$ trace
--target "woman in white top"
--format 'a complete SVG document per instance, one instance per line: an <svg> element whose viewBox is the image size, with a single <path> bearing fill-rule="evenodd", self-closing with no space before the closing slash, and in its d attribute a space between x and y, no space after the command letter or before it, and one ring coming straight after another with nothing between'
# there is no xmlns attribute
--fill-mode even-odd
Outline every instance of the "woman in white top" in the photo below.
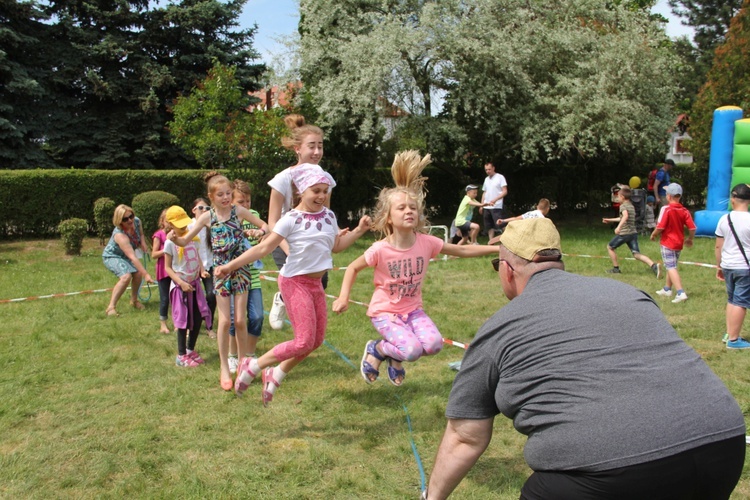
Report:
<svg viewBox="0 0 750 500"><path fill-rule="evenodd" d="M294 206L294 189L291 171L303 164L309 164L318 165L323 155L323 131L315 125L306 124L303 116L296 114L292 114L285 117L285 123L291 135L282 138L282 145L296 154L297 163L277 174L268 184L271 188L267 221L270 232L282 216ZM285 314L285 306L279 291L274 295L271 310L269 314L269 324L273 329L278 330L282 328ZM272 253L274 260L279 270L284 266L290 248L285 239ZM325 205L329 209L331 191L336 184L332 179ZM323 279L323 288L327 287L327 273Z"/></svg>

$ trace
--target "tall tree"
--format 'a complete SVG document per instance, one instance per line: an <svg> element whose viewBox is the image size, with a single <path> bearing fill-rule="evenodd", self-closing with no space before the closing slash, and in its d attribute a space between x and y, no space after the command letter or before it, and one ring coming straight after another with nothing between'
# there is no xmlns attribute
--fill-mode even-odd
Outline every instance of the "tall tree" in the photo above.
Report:
<svg viewBox="0 0 750 500"><path fill-rule="evenodd" d="M724 41L732 19L739 11L742 5L742 0L668 0L672 13L682 19L682 24L692 27L695 31L694 40L700 51L710 59L716 47Z"/></svg>
<svg viewBox="0 0 750 500"><path fill-rule="evenodd" d="M302 0L300 4L300 34L301 68L303 80L308 87L329 90L313 93L324 125L342 125L356 129L358 142L373 141L379 134L378 114L389 104L394 104L412 114L431 116L433 109L433 94L440 86L440 61L437 56L432 31L434 27L424 22L424 17L433 2L422 0L408 0L400 2L373 0Z"/></svg>
<svg viewBox="0 0 750 500"><path fill-rule="evenodd" d="M254 90L264 66L250 64L257 56L251 45L254 29L240 30L237 21L246 0L189 0L152 7L150 0L49 0L40 5L47 19L41 32L45 34L41 58L45 63L44 98L35 105L56 119L40 135L39 145L47 156L63 167L92 168L170 168L195 165L169 139L165 124L169 117L168 108L179 92L186 92L211 69L213 59L237 66L242 84L248 90ZM11 103L0 93L0 110Z"/></svg>
<svg viewBox="0 0 750 500"><path fill-rule="evenodd" d="M660 24L634 2L610 3L593 0L440 0L415 2L307 0L301 3L301 49L305 81L327 124L347 122L357 127L360 142L373 139L380 128L376 111L378 99L400 88L402 97L412 95L421 85L401 56L404 46L419 68L429 68L429 86L447 91L443 118L457 124L466 138L466 153L500 159L518 166L557 160L589 162L619 167L630 162L649 160L662 149L672 120L676 83L665 77L677 63ZM413 110L426 114L426 108Z"/></svg>
<svg viewBox="0 0 750 500"><path fill-rule="evenodd" d="M603 3L559 0L552 3L515 0L475 0L461 18L452 19L459 28L448 32L442 44L451 63L447 76L456 82L448 97L449 110L464 129L470 131L475 150L485 151L514 165L557 160L580 162L596 161L600 166L617 165L622 157L631 162L646 161L662 148L673 117L672 106L676 85L664 77L673 65L674 60L662 31L645 11L623 7L606 7Z"/></svg>
<svg viewBox="0 0 750 500"><path fill-rule="evenodd" d="M49 110L45 104L46 85L52 73L51 68L45 57L47 44L45 38L49 30L46 18L35 2L20 2L10 0L0 3L0 161L3 166L29 165L39 167L48 167L53 164L40 147L42 140L50 135L50 121Z"/></svg>
<svg viewBox="0 0 750 500"><path fill-rule="evenodd" d="M695 48L691 51L687 44L678 42L676 48L683 64L674 74L680 80L685 83L678 106L682 112L686 111L685 105L694 103L697 92L692 95L688 94L691 89L700 88L706 81L707 74L712 65L716 48L724 42L732 19L739 11L742 5L743 0L669 0L669 4L673 13L682 19L682 24L693 28Z"/></svg>
<svg viewBox="0 0 750 500"><path fill-rule="evenodd" d="M726 41L716 49L716 54L706 82L702 88L691 112L691 134L693 139L691 147L695 163L700 167L707 170L708 164L713 111L720 106L733 105L750 110L750 30L750 19L748 15L750 0L745 0L739 14L732 20Z"/></svg>

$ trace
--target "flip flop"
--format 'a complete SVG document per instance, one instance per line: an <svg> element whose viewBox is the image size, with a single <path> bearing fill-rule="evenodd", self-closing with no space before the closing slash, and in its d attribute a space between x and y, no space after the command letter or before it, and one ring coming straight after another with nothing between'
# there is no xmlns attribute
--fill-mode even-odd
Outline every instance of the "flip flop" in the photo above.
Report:
<svg viewBox="0 0 750 500"><path fill-rule="evenodd" d="M108 307L105 312L108 317L117 317L120 315L119 314L114 307Z"/></svg>
<svg viewBox="0 0 750 500"><path fill-rule="evenodd" d="M395 386L401 386L406 374L405 369L397 369L392 366L392 359L388 357L388 365L387 369L388 377L391 383ZM397 382L399 377L401 377L401 382Z"/></svg>
<svg viewBox="0 0 750 500"><path fill-rule="evenodd" d="M377 351L376 346L380 341L371 340L366 344L361 362L360 371L366 383L371 384L379 377L379 370L374 367L366 360L368 354L374 357L380 361L385 361L386 358L384 357ZM371 380L368 375L374 376L374 379Z"/></svg>

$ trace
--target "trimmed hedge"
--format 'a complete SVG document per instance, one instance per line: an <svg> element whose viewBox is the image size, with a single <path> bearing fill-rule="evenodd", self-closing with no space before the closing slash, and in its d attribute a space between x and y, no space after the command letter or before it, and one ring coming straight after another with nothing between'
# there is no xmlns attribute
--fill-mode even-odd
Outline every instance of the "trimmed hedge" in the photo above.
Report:
<svg viewBox="0 0 750 500"><path fill-rule="evenodd" d="M87 223L85 220L78 218L72 218L60 222L58 229L61 235L65 250L66 255L80 255L82 247L83 240L86 235L87 229Z"/></svg>
<svg viewBox="0 0 750 500"><path fill-rule="evenodd" d="M116 205L123 203L132 206L134 197L147 191L166 191L177 197L179 203L189 214L194 198L207 196L202 170L126 171L92 170L72 170L0 170L0 238L56 235L59 221L72 218L86 219L91 234L95 228L94 203L101 198L110 198ZM646 176L650 168L628 169L615 173L594 167L543 165L502 172L510 186L505 208L510 215L520 214L532 208L541 197L549 198L556 207L556 214L608 206L610 194L609 188L617 182L626 183L632 175ZM390 168L331 170L337 184L331 202L341 227L356 224L363 210L370 212L374 207L378 192L384 186L392 186ZM485 175L481 166L474 168L441 168L430 164L426 169L428 218L435 223L450 223L463 196L465 185L471 182L482 184ZM671 178L683 184L685 203L693 209L705 206L706 171L694 165L678 165ZM269 194L268 179L251 174L242 177L252 186L252 206L266 219ZM104 233L109 236L111 230L111 212ZM138 214L145 224L156 224L156 219L147 222L142 214Z"/></svg>
<svg viewBox="0 0 750 500"><path fill-rule="evenodd" d="M138 195L134 198L131 207L142 223L145 237L150 241L154 233L159 229L158 225L158 221L162 211L173 205L179 204L179 199L170 193L162 191L149 191Z"/></svg>
<svg viewBox="0 0 750 500"><path fill-rule="evenodd" d="M205 196L204 172L196 170L133 171L72 170L32 170L0 171L0 237L33 236L45 236L56 235L59 221L71 218L81 218L86 220L91 232L94 227L94 202L101 197L111 198L116 204L130 204L137 194L149 191L166 189L177 197L183 206L189 207L192 200L199 196Z"/></svg>
<svg viewBox="0 0 750 500"><path fill-rule="evenodd" d="M104 245L111 233L113 216L116 205L114 201L107 197L98 198L94 203L94 218L97 236L98 236L100 245Z"/></svg>

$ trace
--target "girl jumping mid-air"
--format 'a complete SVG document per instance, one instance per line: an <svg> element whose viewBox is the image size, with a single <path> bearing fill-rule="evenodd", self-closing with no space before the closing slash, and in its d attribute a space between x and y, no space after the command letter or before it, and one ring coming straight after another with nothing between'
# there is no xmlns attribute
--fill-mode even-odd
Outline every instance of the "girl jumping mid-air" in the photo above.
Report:
<svg viewBox="0 0 750 500"><path fill-rule="evenodd" d="M369 229L370 217L362 217L354 230L339 231L336 217L332 211L325 206L333 179L317 165L304 164L293 169L291 175L300 197L299 203L279 220L270 234L257 245L225 265L215 268L215 277L220 279L237 269L269 254L286 238L290 251L278 279L280 290L285 299L288 316L294 332L294 339L277 345L259 358L246 357L241 364L235 383L235 392L241 396L253 379L262 374L262 401L265 406L272 400L275 392L287 374L313 351L323 343L327 324L327 305L321 279L327 270L331 269L333 264L331 252L339 252L344 250Z"/></svg>
<svg viewBox="0 0 750 500"><path fill-rule="evenodd" d="M443 340L441 334L422 308L422 288L430 260L441 253L461 257L473 257L497 254L497 247L485 245L460 246L446 243L438 238L424 233L428 224L424 211L424 178L420 173L430 162L430 156L420 157L416 151L407 151L397 154L392 167L392 175L397 187L381 189L372 223L373 229L384 235L384 239L376 242L361 256L347 266L340 294L333 304L333 311L339 313L347 310L351 290L358 273L366 267L374 267L374 292L367 312L376 330L383 336L382 340L367 342L361 362L361 374L368 384L378 379L380 362L388 361L388 379L396 386L402 385L405 375L402 361L415 361L424 355L433 355L441 351Z"/></svg>

